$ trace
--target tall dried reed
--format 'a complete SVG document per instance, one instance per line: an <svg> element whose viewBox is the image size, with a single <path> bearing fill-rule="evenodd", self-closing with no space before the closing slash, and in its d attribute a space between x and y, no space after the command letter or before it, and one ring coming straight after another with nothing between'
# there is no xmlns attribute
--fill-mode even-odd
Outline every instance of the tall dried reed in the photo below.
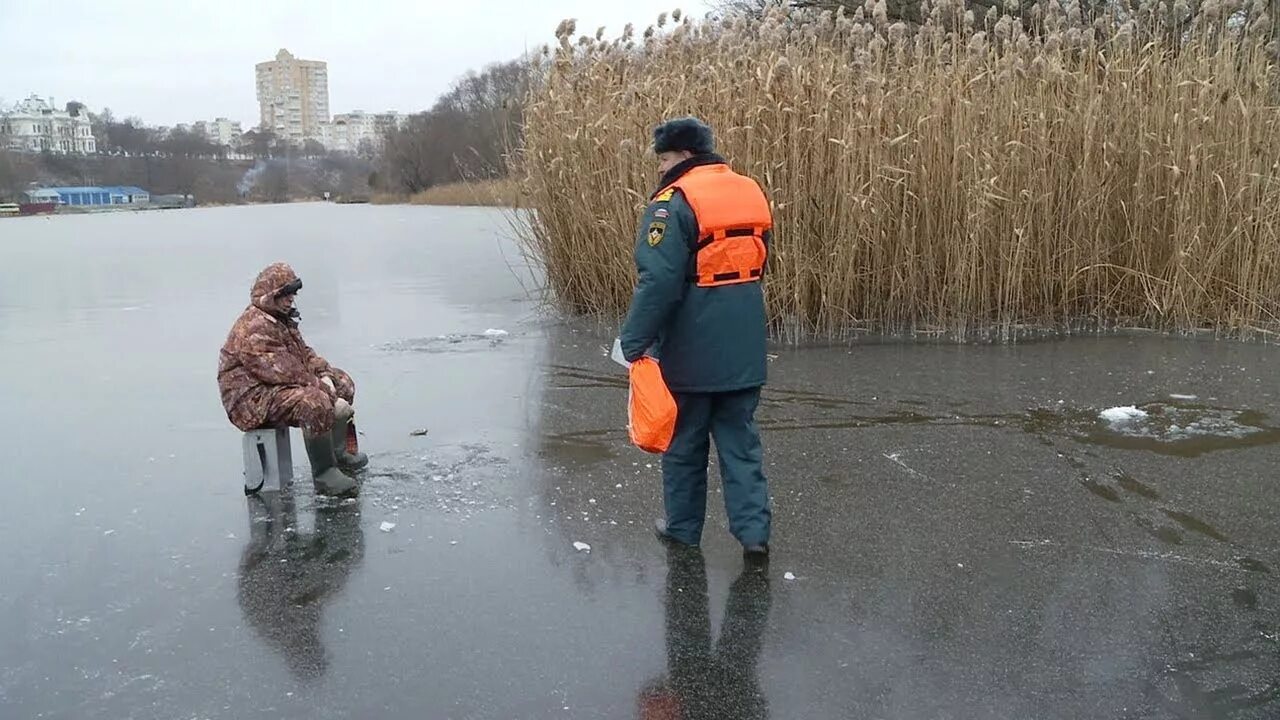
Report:
<svg viewBox="0 0 1280 720"><path fill-rule="evenodd" d="M545 78L528 99L517 173L532 211L524 240L544 268L553 299L569 311L610 316L625 310L633 283L631 252L637 218L658 177L649 142L651 127L667 117L694 113L714 126L722 155L763 184L775 208L776 233L766 285L772 328L787 339L844 336L853 331L1015 335L1023 327L1109 327L1124 324L1171 330L1274 331L1280 319L1280 116L1275 101L1266 12L1242 24L1239 0L1210 0L1191 25L1171 29L1185 3L1147 3L1131 17L1084 22L1077 4L1044 3L1026 22L994 13L978 19L953 0L933 4L923 26L890 25L878 0L867 17L832 14L797 16L779 8L760 19L694 21L675 13L637 37L630 26L617 39L581 36L568 20L557 31L558 45L544 51Z"/></svg>

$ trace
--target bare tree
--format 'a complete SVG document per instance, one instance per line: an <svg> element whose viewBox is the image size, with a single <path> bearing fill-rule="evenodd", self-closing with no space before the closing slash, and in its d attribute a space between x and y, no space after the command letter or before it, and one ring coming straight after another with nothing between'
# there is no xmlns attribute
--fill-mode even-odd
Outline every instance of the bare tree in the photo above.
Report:
<svg viewBox="0 0 1280 720"><path fill-rule="evenodd" d="M117 121L110 108L104 108L100 114L90 115L92 131L95 137L99 152L110 154L141 155L152 149L150 134L139 119L131 117L121 121Z"/></svg>
<svg viewBox="0 0 1280 720"><path fill-rule="evenodd" d="M280 158L296 159L301 155L301 148L287 139L277 137L271 146L270 153L271 157Z"/></svg>
<svg viewBox="0 0 1280 720"><path fill-rule="evenodd" d="M265 199L272 202L284 202L288 200L290 195L290 175L286 162L276 161L269 163L263 173L257 187Z"/></svg>
<svg viewBox="0 0 1280 720"><path fill-rule="evenodd" d="M411 116L403 126L387 129L383 145L383 169L379 178L388 190L413 193L435 184L469 179L498 177L507 173L507 151L518 143L523 103L531 81L531 64L523 59L488 66L479 72L470 72L458 79L429 111Z"/></svg>
<svg viewBox="0 0 1280 720"><path fill-rule="evenodd" d="M157 143L157 147L172 157L196 158L207 158L216 157L219 152L218 146L211 142L201 133L183 129L173 129L167 133L165 137Z"/></svg>
<svg viewBox="0 0 1280 720"><path fill-rule="evenodd" d="M18 173L10 153L4 149L0 149L0 202L17 196L19 181Z"/></svg>
<svg viewBox="0 0 1280 720"><path fill-rule="evenodd" d="M777 4L778 0L720 0L709 4L713 11L728 15L737 15L758 16L763 14L770 5Z"/></svg>
<svg viewBox="0 0 1280 720"><path fill-rule="evenodd" d="M266 158L271 156L271 149L276 143L276 137L273 131L266 129L257 129L244 132L241 137L241 149L256 158Z"/></svg>
<svg viewBox="0 0 1280 720"><path fill-rule="evenodd" d="M411 193L416 193L442 180L434 171L438 168L440 148L432 139L434 118L430 112L411 115L402 127L388 129L383 141L384 171L382 178L389 188Z"/></svg>

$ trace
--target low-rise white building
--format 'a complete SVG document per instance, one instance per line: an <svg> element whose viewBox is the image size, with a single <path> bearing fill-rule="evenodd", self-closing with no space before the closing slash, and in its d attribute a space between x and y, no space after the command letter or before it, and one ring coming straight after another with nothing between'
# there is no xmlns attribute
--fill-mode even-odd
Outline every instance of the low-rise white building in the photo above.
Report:
<svg viewBox="0 0 1280 720"><path fill-rule="evenodd" d="M57 108L53 98L44 99L33 95L8 110L0 110L0 144L12 150L24 152L42 152L91 154L96 153L96 143L88 115L83 109L73 113Z"/></svg>
<svg viewBox="0 0 1280 720"><path fill-rule="evenodd" d="M321 142L327 150L334 152L357 153L363 141L368 140L376 147L378 143L376 128L373 115L358 110L348 113L334 115L332 121L321 124Z"/></svg>
<svg viewBox="0 0 1280 720"><path fill-rule="evenodd" d="M363 142L367 141L376 149L381 147L385 132L390 128L398 127L403 124L405 116L400 113L392 111L374 114L356 110L349 113L334 115L332 121L321 125L321 142L330 152L358 153Z"/></svg>
<svg viewBox="0 0 1280 720"><path fill-rule="evenodd" d="M242 133L242 124L238 121L231 121L226 118L217 118L212 121L202 121L194 124L194 128L203 134L208 141L214 144L226 147L238 147Z"/></svg>

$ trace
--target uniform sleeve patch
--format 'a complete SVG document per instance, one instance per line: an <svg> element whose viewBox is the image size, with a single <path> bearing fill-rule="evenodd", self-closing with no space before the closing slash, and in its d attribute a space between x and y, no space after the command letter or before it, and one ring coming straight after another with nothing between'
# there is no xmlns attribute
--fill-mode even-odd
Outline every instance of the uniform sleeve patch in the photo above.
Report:
<svg viewBox="0 0 1280 720"><path fill-rule="evenodd" d="M653 202L668 202L673 196L676 189L672 188L663 191L654 198Z"/></svg>
<svg viewBox="0 0 1280 720"><path fill-rule="evenodd" d="M650 247L655 247L660 244L664 236L667 223L654 221L650 224L647 235L648 243Z"/></svg>
<svg viewBox="0 0 1280 720"><path fill-rule="evenodd" d="M664 208L657 208L653 214L654 218L661 219L665 219L669 217L669 211Z"/></svg>

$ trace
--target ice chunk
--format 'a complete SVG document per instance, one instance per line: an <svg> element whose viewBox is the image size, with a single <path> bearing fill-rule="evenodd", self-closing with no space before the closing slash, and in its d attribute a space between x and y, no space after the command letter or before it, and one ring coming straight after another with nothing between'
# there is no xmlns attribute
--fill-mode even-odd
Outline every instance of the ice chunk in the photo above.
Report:
<svg viewBox="0 0 1280 720"><path fill-rule="evenodd" d="M383 521L380 526L380 530L385 533L391 532L396 526L396 524L391 522Z"/></svg>
<svg viewBox="0 0 1280 720"><path fill-rule="evenodd" d="M1175 394L1177 393L1168 395L1170 398L1176 400L1191 401L1199 399L1197 395L1189 394Z"/></svg>
<svg viewBox="0 0 1280 720"><path fill-rule="evenodd" d="M483 335L490 338L503 337L507 336L509 334L506 330L490 328L484 331Z"/></svg>
<svg viewBox="0 0 1280 720"><path fill-rule="evenodd" d="M1113 425L1120 425L1145 418L1149 415L1146 412L1134 406L1119 406L1106 409L1101 412L1100 417Z"/></svg>
<svg viewBox="0 0 1280 720"><path fill-rule="evenodd" d="M573 546L577 551L582 552L590 552L591 546L586 543L578 541L573 542Z"/></svg>
<svg viewBox="0 0 1280 720"><path fill-rule="evenodd" d="M795 575L791 572L786 572L784 575L784 579L788 581L793 581L797 579Z"/></svg>

